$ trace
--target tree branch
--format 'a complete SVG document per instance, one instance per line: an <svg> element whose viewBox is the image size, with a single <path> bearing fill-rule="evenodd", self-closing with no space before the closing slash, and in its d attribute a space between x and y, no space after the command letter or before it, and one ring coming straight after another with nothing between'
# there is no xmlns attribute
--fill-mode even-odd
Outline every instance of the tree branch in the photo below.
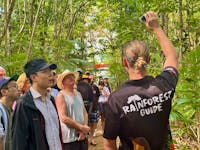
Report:
<svg viewBox="0 0 200 150"><path fill-rule="evenodd" d="M24 20L22 25L18 34L19 34L23 31L26 21L27 16L26 13L27 7L26 9L27 5L27 0L24 0Z"/></svg>
<svg viewBox="0 0 200 150"><path fill-rule="evenodd" d="M11 0L8 7L8 11L6 12L5 13L5 17L6 21L5 19L5 24L2 32L0 38L1 39L5 36L8 26L10 23L11 18L11 14L12 14L15 3L15 0ZM6 10L5 8L4 10Z"/></svg>
<svg viewBox="0 0 200 150"><path fill-rule="evenodd" d="M38 15L39 17L39 12L43 2L43 0L40 0L39 7L38 7L36 15L34 20L33 29L31 35L30 41L29 42L29 46L27 50L27 54L26 61L28 61L31 54L32 48L33 38L35 31L37 23Z"/></svg>

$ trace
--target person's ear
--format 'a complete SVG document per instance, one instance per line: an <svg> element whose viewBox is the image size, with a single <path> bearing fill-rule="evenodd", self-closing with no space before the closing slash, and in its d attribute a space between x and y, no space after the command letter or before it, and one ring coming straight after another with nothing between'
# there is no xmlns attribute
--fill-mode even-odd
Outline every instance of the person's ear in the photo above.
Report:
<svg viewBox="0 0 200 150"><path fill-rule="evenodd" d="M35 81L36 79L36 74L31 74L30 77L31 81Z"/></svg>
<svg viewBox="0 0 200 150"><path fill-rule="evenodd" d="M7 91L9 90L5 89L1 89L0 91L2 96L6 96L7 95Z"/></svg>
<svg viewBox="0 0 200 150"><path fill-rule="evenodd" d="M128 63L126 58L124 56L123 61L123 63L126 68L129 68Z"/></svg>
<svg viewBox="0 0 200 150"><path fill-rule="evenodd" d="M147 64L149 64L151 59L150 55L147 59Z"/></svg>

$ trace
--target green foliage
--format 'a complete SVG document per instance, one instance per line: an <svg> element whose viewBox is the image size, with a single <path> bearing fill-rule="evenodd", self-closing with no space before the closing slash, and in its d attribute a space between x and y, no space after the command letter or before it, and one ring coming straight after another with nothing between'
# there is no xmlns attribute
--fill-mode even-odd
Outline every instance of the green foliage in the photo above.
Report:
<svg viewBox="0 0 200 150"><path fill-rule="evenodd" d="M0 57L1 59L0 66L3 66L6 70L8 76L11 76L16 74L19 75L23 72L23 66L25 63L26 54L24 53L15 53L17 54L13 54L8 57L3 57L1 54Z"/></svg>
<svg viewBox="0 0 200 150"><path fill-rule="evenodd" d="M178 126L174 126L174 128L177 132L175 133L181 137L185 137L187 133L187 139L188 138L192 139L198 143L198 138L199 140L200 136L198 132L200 130L200 126L198 125L200 120L200 91L199 93L200 85L200 63L199 65L200 57L200 47L197 48L197 49L184 55L179 72L180 79L176 90L176 98L173 103L173 106L170 118L172 120L172 124L173 124L178 121Z"/></svg>
<svg viewBox="0 0 200 150"><path fill-rule="evenodd" d="M110 64L108 72L113 89L117 88L122 83L128 79L122 64L121 57L121 48L123 44L129 41L137 39L146 42L151 53L151 63L148 68L149 74L155 76L161 71L163 59L163 56L157 41L151 32L146 28L144 23L139 19L145 12L151 10L157 12L162 26L165 30L178 51L182 47L182 53L179 72L180 78L178 84L170 118L173 123L178 135L182 136L186 133L190 137L196 140L200 138L196 131L200 131L198 124L200 119L199 115L200 101L200 71L199 61L200 55L200 48L195 48L199 45L200 25L200 0L190 0L177 1L171 0L112 0L69 0L65 1L51 0L45 0L42 4L37 18L36 14L39 6L39 1L29 1L19 0L15 2L13 11L7 13L11 13L10 19L6 17L6 6L5 3L10 3L13 1L0 1L0 64L6 68L8 75L19 74L23 71L23 66L28 59L39 58L44 58L48 61L58 64L58 71L60 72L66 69L74 70L77 66L85 70L87 65L95 72L94 64L99 63ZM182 13L182 24L179 20ZM185 146L181 149L186 149L189 147ZM5 28L8 21L8 28ZM34 32L34 22L36 23ZM33 40L30 39L33 34ZM176 128L177 123L179 128Z"/></svg>
<svg viewBox="0 0 200 150"><path fill-rule="evenodd" d="M128 78L127 74L128 75L124 69L121 63L114 63L110 66L109 70L111 75L111 78L109 80L111 84L111 87L114 89L112 90L116 89L124 82L128 79Z"/></svg>
<svg viewBox="0 0 200 150"><path fill-rule="evenodd" d="M181 66L180 71L180 77L176 92L176 101L174 101L173 106L174 109L181 112L182 115L183 113L189 122L190 118L192 120L195 118L196 114L196 113L200 113L200 92L197 90L200 89L200 63L199 65L200 57L200 47L195 50L186 54L185 53L184 59Z"/></svg>

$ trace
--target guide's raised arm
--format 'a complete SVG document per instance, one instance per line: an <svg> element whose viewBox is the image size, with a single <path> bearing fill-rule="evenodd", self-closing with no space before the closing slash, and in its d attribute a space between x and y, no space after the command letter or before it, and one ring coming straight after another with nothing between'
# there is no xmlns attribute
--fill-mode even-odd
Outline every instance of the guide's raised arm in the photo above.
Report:
<svg viewBox="0 0 200 150"><path fill-rule="evenodd" d="M163 68L168 67L166 66L171 66L177 69L178 65L178 59L177 54L173 45L161 27L158 21L157 13L150 11L146 13L142 16L145 18L144 20L147 27L147 28L151 29L158 40L165 57L166 58L164 64Z"/></svg>

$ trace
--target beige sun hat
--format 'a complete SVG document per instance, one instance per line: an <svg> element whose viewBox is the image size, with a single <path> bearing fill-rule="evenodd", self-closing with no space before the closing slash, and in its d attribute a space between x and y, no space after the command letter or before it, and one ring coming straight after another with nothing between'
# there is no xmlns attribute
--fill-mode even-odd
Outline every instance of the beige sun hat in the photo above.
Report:
<svg viewBox="0 0 200 150"><path fill-rule="evenodd" d="M27 80L29 80L26 75L25 73L22 73L19 77L16 82L19 88L22 89L25 84Z"/></svg>
<svg viewBox="0 0 200 150"><path fill-rule="evenodd" d="M58 75L57 81L57 85L59 89L64 89L63 80L67 75L71 75L71 74L75 76L75 81L77 81L79 75L78 72L72 72L68 70L65 70L63 73Z"/></svg>

